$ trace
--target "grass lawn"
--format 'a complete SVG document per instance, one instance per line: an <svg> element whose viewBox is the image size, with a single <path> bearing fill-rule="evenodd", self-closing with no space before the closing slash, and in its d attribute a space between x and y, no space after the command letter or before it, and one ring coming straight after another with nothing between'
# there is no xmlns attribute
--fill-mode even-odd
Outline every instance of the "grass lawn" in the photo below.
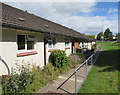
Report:
<svg viewBox="0 0 120 95"><path fill-rule="evenodd" d="M118 51L120 55L120 48L117 47L120 46L120 44L112 44L112 42L97 42L97 44L101 45L103 49L103 50L100 55L97 61L93 67L91 71L88 76L88 77L85 82L81 88L78 93L118 93L118 92L120 89L118 82L118 73L119 71L118 64L120 62L120 58L118 58ZM119 59L119 62L118 61Z"/></svg>
<svg viewBox="0 0 120 95"><path fill-rule="evenodd" d="M2 94L2 85L0 83L0 95Z"/></svg>
<svg viewBox="0 0 120 95"><path fill-rule="evenodd" d="M2 88L1 79L1 75L0 77L0 95L2 94Z"/></svg>

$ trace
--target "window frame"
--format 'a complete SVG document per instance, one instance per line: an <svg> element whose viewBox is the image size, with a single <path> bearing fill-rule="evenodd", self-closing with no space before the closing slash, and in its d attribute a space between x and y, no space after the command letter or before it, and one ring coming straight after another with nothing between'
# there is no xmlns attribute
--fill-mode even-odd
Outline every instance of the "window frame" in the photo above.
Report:
<svg viewBox="0 0 120 95"><path fill-rule="evenodd" d="M17 50L22 51L26 49L24 49L19 49L18 41L18 37L19 33L17 36ZM25 37L24 41L26 39L25 35L20 35L23 36ZM24 43L25 48L27 48L26 47ZM26 41L25 42L26 44Z"/></svg>
<svg viewBox="0 0 120 95"><path fill-rule="evenodd" d="M26 36L28 35L32 35L34 34L16 34L16 42L18 42L18 35L24 35L25 37L25 49L21 50L18 50L18 43L16 43L16 50L17 54L22 53L32 52L36 51L36 43L35 45L36 41L35 39L33 40L28 40ZM27 50L27 41L34 41L34 49L30 50ZM35 36L36 35L34 35L34 36Z"/></svg>
<svg viewBox="0 0 120 95"><path fill-rule="evenodd" d="M70 40L66 38L65 39L65 47L69 47L70 45ZM66 39L68 42L68 44L66 44Z"/></svg>
<svg viewBox="0 0 120 95"><path fill-rule="evenodd" d="M52 42L51 47L49 47L49 41L48 44L48 49L55 49L57 45L57 41L56 38L49 38L53 41ZM52 43L54 43L53 40L54 39L55 39L55 45Z"/></svg>

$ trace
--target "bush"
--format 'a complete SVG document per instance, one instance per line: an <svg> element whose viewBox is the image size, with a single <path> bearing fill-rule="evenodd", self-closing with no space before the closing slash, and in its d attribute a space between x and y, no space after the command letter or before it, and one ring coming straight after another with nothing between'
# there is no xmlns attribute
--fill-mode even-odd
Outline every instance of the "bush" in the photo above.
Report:
<svg viewBox="0 0 120 95"><path fill-rule="evenodd" d="M51 79L52 78L45 73L47 72L45 72L40 68L41 69L35 68L37 69L33 68L36 69L32 71L33 78L33 82L30 84L28 84L26 89L24 93L35 93L40 89L44 87L46 84L47 86L47 84Z"/></svg>
<svg viewBox="0 0 120 95"><path fill-rule="evenodd" d="M59 68L59 71L61 74L68 71L70 69L68 63L67 65L61 68Z"/></svg>
<svg viewBox="0 0 120 95"><path fill-rule="evenodd" d="M23 92L26 88L27 85L32 83L33 79L33 77L30 70L28 65L30 64L28 64L26 68L24 65L20 66L17 64L16 63L17 68L16 69L12 69L12 71L11 76L3 76L2 79L3 93L19 93Z"/></svg>
<svg viewBox="0 0 120 95"><path fill-rule="evenodd" d="M85 57L84 53L73 53L70 55L78 55L80 57L81 61L81 62L85 61Z"/></svg>
<svg viewBox="0 0 120 95"><path fill-rule="evenodd" d="M67 65L68 63L68 59L66 55L65 51L59 50L58 51L54 51L52 53L51 51L50 60L53 66L60 68Z"/></svg>
<svg viewBox="0 0 120 95"><path fill-rule="evenodd" d="M81 60L81 58L77 55L70 55L68 58L69 62L69 66L72 68L74 68L78 65L76 64L80 64Z"/></svg>
<svg viewBox="0 0 120 95"><path fill-rule="evenodd" d="M59 72L58 68L52 65L52 63L50 63L45 66L44 67L44 72L53 79L57 77L56 76L60 73Z"/></svg>

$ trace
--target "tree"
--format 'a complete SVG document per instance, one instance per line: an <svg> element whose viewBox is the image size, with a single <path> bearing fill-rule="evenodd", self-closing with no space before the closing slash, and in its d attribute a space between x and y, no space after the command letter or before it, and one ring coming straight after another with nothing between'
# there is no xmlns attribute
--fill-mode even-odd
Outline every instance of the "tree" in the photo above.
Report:
<svg viewBox="0 0 120 95"><path fill-rule="evenodd" d="M120 39L120 33L117 33L115 37L118 39Z"/></svg>
<svg viewBox="0 0 120 95"><path fill-rule="evenodd" d="M103 34L103 32L100 32L97 36L97 40L102 40Z"/></svg>
<svg viewBox="0 0 120 95"><path fill-rule="evenodd" d="M90 38L95 39L95 35L85 35Z"/></svg>
<svg viewBox="0 0 120 95"><path fill-rule="evenodd" d="M111 32L109 28L107 28L104 33L104 39L107 40L112 40L113 38L112 32Z"/></svg>

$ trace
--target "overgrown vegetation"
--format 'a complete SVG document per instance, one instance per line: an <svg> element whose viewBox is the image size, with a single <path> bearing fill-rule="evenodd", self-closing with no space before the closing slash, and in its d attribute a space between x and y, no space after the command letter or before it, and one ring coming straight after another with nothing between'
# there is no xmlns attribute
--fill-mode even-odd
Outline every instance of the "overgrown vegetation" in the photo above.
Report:
<svg viewBox="0 0 120 95"><path fill-rule="evenodd" d="M84 56L82 53L72 54L68 57L66 56L65 51L60 51L60 50L58 51L54 51L51 53L50 60L53 63L50 63L45 66L44 65L44 69L42 69L38 66L35 65L37 64L33 64L31 65L27 63L23 63L25 64L20 66L21 65L16 64L16 69L13 69L12 72L11 76L3 76L2 82L3 88L3 93L7 93L8 94L13 93L17 94L18 93L35 93L40 89L44 87L46 85L51 81L57 78L57 76L64 72L68 71L69 69L74 68L83 61L85 57Z"/></svg>
<svg viewBox="0 0 120 95"><path fill-rule="evenodd" d="M17 64L16 65L16 69L12 69L12 71L11 76L8 76L6 75L2 77L2 81L3 93L18 93L23 92L27 89L26 88L27 85L32 83L33 79L33 77L31 73L29 65L31 64L26 65L28 66L23 65L21 66Z"/></svg>
<svg viewBox="0 0 120 95"><path fill-rule="evenodd" d="M2 87L1 80L2 82L2 77L0 75L0 95L2 94Z"/></svg>
<svg viewBox="0 0 120 95"><path fill-rule="evenodd" d="M67 65L68 63L68 61L65 51L59 50L57 51L53 51L50 56L50 61L52 62L53 66L60 68Z"/></svg>
<svg viewBox="0 0 120 95"><path fill-rule="evenodd" d="M84 61L85 59L85 57L83 53L72 53L72 54L68 56L69 66L69 67L74 68Z"/></svg>
<svg viewBox="0 0 120 95"><path fill-rule="evenodd" d="M118 69L119 61L118 54L120 54L120 48L118 46L118 44L112 44L112 42L107 42L107 41L105 42L97 42L97 44L101 45L103 49L102 53L101 53L99 58L96 63L93 67L87 78L85 82L81 88L79 92L80 94L83 93L118 93L119 89L120 91L120 86L118 82L118 78L119 68ZM120 47L120 43L119 45Z"/></svg>

